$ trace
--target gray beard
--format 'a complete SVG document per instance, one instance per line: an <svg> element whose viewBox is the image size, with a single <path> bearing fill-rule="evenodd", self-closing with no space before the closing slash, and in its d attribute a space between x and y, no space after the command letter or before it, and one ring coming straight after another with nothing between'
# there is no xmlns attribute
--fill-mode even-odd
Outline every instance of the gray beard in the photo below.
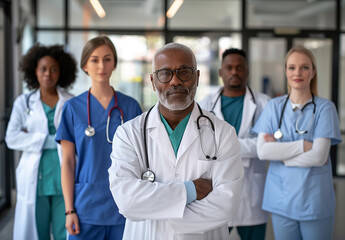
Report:
<svg viewBox="0 0 345 240"><path fill-rule="evenodd" d="M196 81L190 92L188 94L186 101L182 103L168 103L168 101L165 95L157 90L156 92L157 98L158 98L160 103L166 108L172 111L179 111L187 109L192 103L193 103L197 88L197 81ZM156 85L154 84L156 89L157 89Z"/></svg>

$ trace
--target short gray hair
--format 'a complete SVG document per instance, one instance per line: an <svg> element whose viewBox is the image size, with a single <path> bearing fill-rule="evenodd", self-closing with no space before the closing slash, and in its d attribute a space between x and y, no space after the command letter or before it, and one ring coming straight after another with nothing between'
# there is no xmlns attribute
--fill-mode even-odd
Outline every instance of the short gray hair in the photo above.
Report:
<svg viewBox="0 0 345 240"><path fill-rule="evenodd" d="M194 52L187 46L179 43L175 43L171 42L173 43L169 43L158 49L154 55L152 63L152 68L153 72L155 70L155 66L156 56L163 52L167 50L171 50L176 49L182 50L188 52L192 57L194 66L195 66L196 68L197 64Z"/></svg>

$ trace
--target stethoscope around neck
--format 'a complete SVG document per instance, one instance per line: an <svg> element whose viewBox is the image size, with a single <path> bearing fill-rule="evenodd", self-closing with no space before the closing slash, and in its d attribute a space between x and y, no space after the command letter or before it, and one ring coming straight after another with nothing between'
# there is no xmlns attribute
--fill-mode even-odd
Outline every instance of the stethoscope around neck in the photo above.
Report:
<svg viewBox="0 0 345 240"><path fill-rule="evenodd" d="M212 113L215 115L216 115L214 111L216 105L223 93L223 89L222 89L216 99L210 111ZM248 87L250 93L252 98L253 103L256 104L256 102L252 89ZM255 122L256 110L255 108L255 112L254 112L251 124L252 127L254 127Z"/></svg>
<svg viewBox="0 0 345 240"><path fill-rule="evenodd" d="M122 125L124 120L123 113L122 109L118 106L117 95L115 90L113 89L115 101L115 105L109 110L107 119L106 130L106 137L108 142L111 143L112 143L111 139L109 137L109 129L111 114L112 110L117 109L118 109L120 113L121 123ZM85 135L89 137L91 137L95 135L95 129L91 126L90 107L90 92L91 88L90 88L87 95L87 112L88 122L88 126L85 130Z"/></svg>
<svg viewBox="0 0 345 240"><path fill-rule="evenodd" d="M297 119L295 125L295 132L301 135L308 133L308 131L310 128L314 120L316 109L316 105L314 100L314 96L312 93L312 101L305 104L301 110L300 114ZM306 130L300 130L298 127L299 120L303 113L303 110L309 105L313 104L313 113L312 118L307 127ZM274 134L274 138L277 139L281 139L283 136L283 134L281 130L282 121L284 113L287 103L289 99L289 95L288 95L284 103L280 117L279 122L278 129Z"/></svg>
<svg viewBox="0 0 345 240"><path fill-rule="evenodd" d="M200 106L197 104L200 114L197 119L197 126L199 133L201 148L204 155L207 160L217 160L216 151L217 153L217 146L215 136L215 129L214 125L212 121L208 116L204 115L202 110ZM211 158L211 154L207 154L205 153L201 137L201 132L200 134L201 129L200 125L200 121L201 117L206 119L210 122L212 131L213 131L213 139L215 147L214 151L216 152L214 154ZM146 169L142 174L141 179L153 182L155 181L155 173L151 170L150 169L148 156L147 143L146 131L147 121L149 115L154 106L149 109L149 110L146 115L144 121L144 139L145 159Z"/></svg>
<svg viewBox="0 0 345 240"><path fill-rule="evenodd" d="M28 94L26 98L26 114L29 115L33 115L33 111L30 107L29 101L31 96L39 89L37 89L33 91Z"/></svg>

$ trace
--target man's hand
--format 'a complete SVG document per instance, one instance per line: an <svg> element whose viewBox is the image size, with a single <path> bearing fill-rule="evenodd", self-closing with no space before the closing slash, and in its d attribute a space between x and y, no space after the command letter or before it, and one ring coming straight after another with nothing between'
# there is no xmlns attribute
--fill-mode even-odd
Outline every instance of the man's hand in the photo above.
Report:
<svg viewBox="0 0 345 240"><path fill-rule="evenodd" d="M212 185L212 181L207 179L201 178L194 180L193 182L195 186L197 195L197 200L200 200L206 197L213 189Z"/></svg>

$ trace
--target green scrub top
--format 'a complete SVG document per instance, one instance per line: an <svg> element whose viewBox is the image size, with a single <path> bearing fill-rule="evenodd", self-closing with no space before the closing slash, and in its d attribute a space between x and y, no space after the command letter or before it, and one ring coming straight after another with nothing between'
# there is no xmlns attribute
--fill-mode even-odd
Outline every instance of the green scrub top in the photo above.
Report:
<svg viewBox="0 0 345 240"><path fill-rule="evenodd" d="M178 149L184 133L186 127L188 122L191 115L191 113L189 113L178 125L174 130L172 130L168 123L162 115L160 114L161 119L168 133L169 138L173 147L175 154L176 158L177 156Z"/></svg>
<svg viewBox="0 0 345 240"><path fill-rule="evenodd" d="M55 149L44 149L40 161L38 173L37 191L37 195L42 196L57 195L62 194L60 163L56 147ZM49 135L55 135L56 131L54 124L54 118L56 106L52 108L42 102L45 113L48 121L48 125Z"/></svg>

